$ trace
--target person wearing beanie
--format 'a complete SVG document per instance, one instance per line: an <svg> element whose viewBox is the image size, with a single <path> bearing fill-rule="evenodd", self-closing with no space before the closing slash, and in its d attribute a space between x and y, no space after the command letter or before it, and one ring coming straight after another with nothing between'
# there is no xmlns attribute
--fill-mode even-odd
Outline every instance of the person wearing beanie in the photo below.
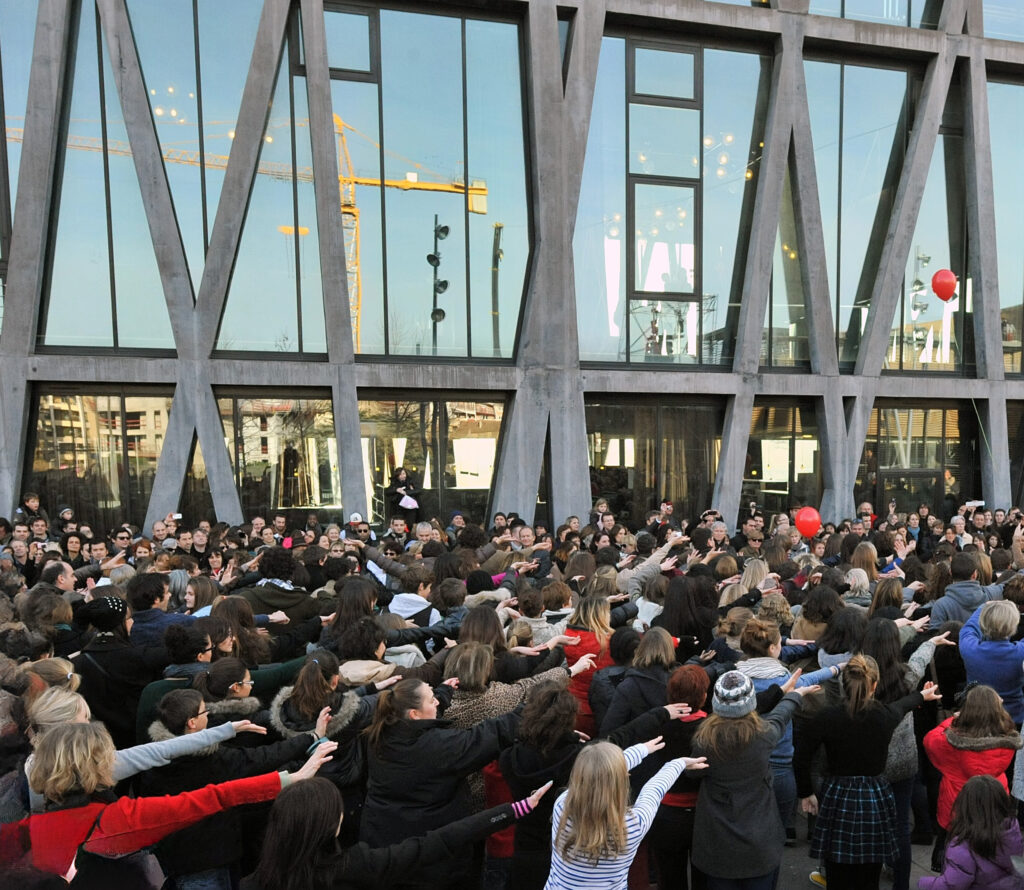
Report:
<svg viewBox="0 0 1024 890"><path fill-rule="evenodd" d="M81 605L76 612L76 620L95 629L95 635L71 661L82 678L80 692L96 718L103 721L110 733L118 750L134 745L136 741L135 715L142 690L150 681L158 678L166 658L162 649L145 649L129 643L127 623L129 612L127 603L119 597L105 596Z"/></svg>
<svg viewBox="0 0 1024 890"><path fill-rule="evenodd" d="M736 886L740 880L746 890L773 890L777 882L785 834L774 795L770 756L802 702L802 697L820 689L814 684L797 689L798 670L782 688L786 695L764 719L757 714L757 693L752 679L738 671L728 671L716 681L712 698L714 713L705 719L693 737L693 755L706 757L708 768L703 774L694 821L692 865L706 876L709 890Z"/></svg>

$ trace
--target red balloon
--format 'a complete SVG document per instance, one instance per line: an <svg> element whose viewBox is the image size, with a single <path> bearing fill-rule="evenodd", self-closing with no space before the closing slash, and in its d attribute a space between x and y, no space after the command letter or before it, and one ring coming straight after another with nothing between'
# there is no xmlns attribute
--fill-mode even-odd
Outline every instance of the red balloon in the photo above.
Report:
<svg viewBox="0 0 1024 890"><path fill-rule="evenodd" d="M945 302L951 299L955 294L957 283L957 277L950 269L943 269L936 272L932 278L932 290L939 299Z"/></svg>
<svg viewBox="0 0 1024 890"><path fill-rule="evenodd" d="M812 538L818 533L821 527L821 518L819 513L814 507L804 507L797 511L795 518L795 526L805 538Z"/></svg>

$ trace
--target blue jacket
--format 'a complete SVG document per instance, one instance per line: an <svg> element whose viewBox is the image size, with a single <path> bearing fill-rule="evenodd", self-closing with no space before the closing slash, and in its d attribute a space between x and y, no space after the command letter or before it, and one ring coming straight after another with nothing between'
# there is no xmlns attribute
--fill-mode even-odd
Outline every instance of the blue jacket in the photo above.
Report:
<svg viewBox="0 0 1024 890"><path fill-rule="evenodd" d="M138 611L133 614L133 623L130 633L130 642L135 646L143 647L150 646L162 646L164 633L167 628L173 624L190 623L195 620L193 616L171 612L165 612L159 609L152 608L142 611Z"/></svg>
<svg viewBox="0 0 1024 890"><path fill-rule="evenodd" d="M1024 684L1024 641L1014 643L1008 640L991 640L983 637L979 623L980 607L971 616L960 632L959 643L960 653L966 668L968 681L975 681L992 687L1000 696L1008 712L1016 724L1024 723L1024 694L1021 689Z"/></svg>

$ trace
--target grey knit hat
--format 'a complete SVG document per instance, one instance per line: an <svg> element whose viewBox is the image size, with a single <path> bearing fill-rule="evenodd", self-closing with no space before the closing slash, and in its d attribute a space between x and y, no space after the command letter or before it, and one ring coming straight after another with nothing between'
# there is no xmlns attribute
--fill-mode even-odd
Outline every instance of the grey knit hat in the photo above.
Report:
<svg viewBox="0 0 1024 890"><path fill-rule="evenodd" d="M733 718L745 716L756 709L756 698L754 686L750 678L738 671L730 671L720 677L715 685L713 700L713 712L719 716Z"/></svg>

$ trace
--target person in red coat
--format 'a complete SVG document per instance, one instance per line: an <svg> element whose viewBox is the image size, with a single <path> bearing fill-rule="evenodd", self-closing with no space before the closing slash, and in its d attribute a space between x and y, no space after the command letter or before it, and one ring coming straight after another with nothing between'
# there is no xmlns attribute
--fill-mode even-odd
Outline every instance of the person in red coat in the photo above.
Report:
<svg viewBox="0 0 1024 890"><path fill-rule="evenodd" d="M171 833L229 807L272 799L291 782L312 777L337 745L329 742L319 744L302 769L295 773L274 773L213 785L174 796L134 799L112 795L115 750L111 737L101 723L66 724L52 728L39 740L29 776L29 785L47 799L49 810L0 827L0 869L26 865L71 879L75 873L79 846L88 854L103 858L120 858L151 845Z"/></svg>
<svg viewBox="0 0 1024 890"><path fill-rule="evenodd" d="M1022 745L1021 737L997 692L989 686L979 685L969 690L960 712L931 730L923 740L925 750L930 760L942 775L937 806L937 820L943 832L936 844L937 851L943 847L952 816L953 804L966 782L974 775L992 775L1007 789L1005 771Z"/></svg>
<svg viewBox="0 0 1024 890"><path fill-rule="evenodd" d="M598 730L589 700L589 687L595 672L615 664L608 649L612 631L609 599L603 597L591 596L581 598L567 625L567 633L579 638L579 642L574 645L566 645L565 658L570 667L578 660L588 654L595 655L594 670L578 674L571 679L569 689L580 704L576 722L576 729L592 737L596 736Z"/></svg>

